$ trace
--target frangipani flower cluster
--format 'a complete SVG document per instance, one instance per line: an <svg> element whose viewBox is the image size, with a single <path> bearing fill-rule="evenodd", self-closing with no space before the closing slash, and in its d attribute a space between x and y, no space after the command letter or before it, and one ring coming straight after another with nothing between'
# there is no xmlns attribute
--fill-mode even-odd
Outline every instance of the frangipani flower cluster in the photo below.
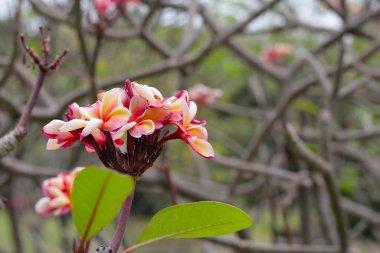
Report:
<svg viewBox="0 0 380 253"><path fill-rule="evenodd" d="M189 94L190 98L199 104L204 105L206 105L211 104L215 102L217 98L220 98L223 94L222 90L217 88L211 88L203 84L198 84L193 87L189 89Z"/></svg>
<svg viewBox="0 0 380 253"><path fill-rule="evenodd" d="M45 196L38 201L35 206L35 209L37 213L43 216L47 216L51 215L58 216L66 214L70 212L72 208L70 197L71 192L74 180L79 171L84 168L78 167L69 173L65 172L60 173L55 177L45 180L42 185L42 189Z"/></svg>
<svg viewBox="0 0 380 253"><path fill-rule="evenodd" d="M150 167L160 154L164 143L170 140L181 139L200 155L209 158L214 158L214 151L208 140L207 130L204 126L207 122L195 120L197 105L189 99L188 91L181 91L175 96L164 98L156 88L127 80L124 88L116 88L98 93L98 100L91 105L83 106L74 103L69 106L69 111L66 115L67 121L53 120L43 128L44 135L48 138L47 149L51 150L68 147L80 140L85 146L88 152L96 153L105 166L133 176L139 176Z"/></svg>

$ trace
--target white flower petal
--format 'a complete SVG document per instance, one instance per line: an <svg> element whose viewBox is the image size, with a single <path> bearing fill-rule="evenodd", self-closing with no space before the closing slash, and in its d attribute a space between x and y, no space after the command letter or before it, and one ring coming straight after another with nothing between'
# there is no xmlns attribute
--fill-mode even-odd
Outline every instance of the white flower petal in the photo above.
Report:
<svg viewBox="0 0 380 253"><path fill-rule="evenodd" d="M88 121L83 120L79 119L74 119L72 120L67 122L61 127L59 129L60 132L67 132L79 129L85 127L88 122Z"/></svg>
<svg viewBox="0 0 380 253"><path fill-rule="evenodd" d="M150 88L149 86L139 84L135 83L134 84L133 88L134 87L137 93L138 94L142 96L144 98L149 101L149 103L153 104L157 101L156 100L154 96L153 92Z"/></svg>
<svg viewBox="0 0 380 253"><path fill-rule="evenodd" d="M190 101L189 110L189 122L190 120L189 124L191 121L192 120L193 120L197 112L197 105L192 101Z"/></svg>
<svg viewBox="0 0 380 253"><path fill-rule="evenodd" d="M81 107L77 110L79 110L80 115L84 118L88 120L91 119L91 116L86 108L82 107Z"/></svg>
<svg viewBox="0 0 380 253"><path fill-rule="evenodd" d="M58 139L49 139L47 143L46 148L48 150L56 150L60 148L66 143L62 142L64 143L58 143Z"/></svg>
<svg viewBox="0 0 380 253"><path fill-rule="evenodd" d="M59 197L55 198L49 202L49 206L52 208L62 207L63 206L68 205L70 204L70 200L65 196L61 196L63 197Z"/></svg>
<svg viewBox="0 0 380 253"><path fill-rule="evenodd" d="M87 122L87 124L83 130L82 131L81 136L85 137L86 136L90 134L101 125L103 124L103 121L99 119L95 118L92 118L91 120Z"/></svg>
<svg viewBox="0 0 380 253"><path fill-rule="evenodd" d="M131 122L129 123L128 123L121 127L117 132L118 134L120 133L124 133L136 125L136 122Z"/></svg>
<svg viewBox="0 0 380 253"><path fill-rule="evenodd" d="M45 215L46 215L49 209L50 209L49 205L50 199L48 197L44 197L42 198L37 202L35 206L35 210L38 214Z"/></svg>
<svg viewBox="0 0 380 253"><path fill-rule="evenodd" d="M58 134L58 129L67 122L60 120L52 120L52 121L43 127L43 131L48 134Z"/></svg>
<svg viewBox="0 0 380 253"><path fill-rule="evenodd" d="M153 93L153 95L161 101L163 100L163 96L162 95L159 91L159 90L153 87L150 87Z"/></svg>

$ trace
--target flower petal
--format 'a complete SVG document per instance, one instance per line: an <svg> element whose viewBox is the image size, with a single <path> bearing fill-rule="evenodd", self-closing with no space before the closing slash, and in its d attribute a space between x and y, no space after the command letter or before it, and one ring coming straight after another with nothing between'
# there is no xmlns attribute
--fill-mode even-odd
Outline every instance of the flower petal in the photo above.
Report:
<svg viewBox="0 0 380 253"><path fill-rule="evenodd" d="M68 106L69 108L69 112L65 114L66 118L69 120L71 120L75 118L79 119L81 116L80 112L79 111L80 107L77 103L73 103Z"/></svg>
<svg viewBox="0 0 380 253"><path fill-rule="evenodd" d="M101 145L105 143L106 141L106 137L104 133L98 128L96 129L91 133L95 140L98 144L99 145Z"/></svg>
<svg viewBox="0 0 380 253"><path fill-rule="evenodd" d="M35 206L35 210L38 214L46 216L47 215L51 214L51 209L49 205L50 199L47 197L43 197L37 202Z"/></svg>
<svg viewBox="0 0 380 253"><path fill-rule="evenodd" d="M43 183L47 182L47 184L44 184L44 186L49 187L55 187L59 189L63 189L65 185L64 184L64 180L67 175L66 173L60 173L57 177L49 179Z"/></svg>
<svg viewBox="0 0 380 253"><path fill-rule="evenodd" d="M65 196L61 196L63 197L58 197L53 199L49 202L49 206L53 208L61 207L67 205L71 204L70 203L70 200Z"/></svg>
<svg viewBox="0 0 380 253"><path fill-rule="evenodd" d="M182 112L184 108L184 106L186 103L185 99L183 98L179 98L181 99L178 99L169 104L170 105L166 108L169 110L173 112ZM169 99L168 101L170 102Z"/></svg>
<svg viewBox="0 0 380 253"><path fill-rule="evenodd" d="M72 120L67 122L62 126L59 129L60 132L67 132L80 129L85 127L87 125L88 121L79 119L74 119Z"/></svg>
<svg viewBox="0 0 380 253"><path fill-rule="evenodd" d="M117 134L124 133L136 125L136 122L132 122L128 123L121 127L117 132Z"/></svg>
<svg viewBox="0 0 380 253"><path fill-rule="evenodd" d="M129 132L132 137L139 138L143 135L148 135L153 133L155 129L154 122L150 120L145 120L140 122L129 131Z"/></svg>
<svg viewBox="0 0 380 253"><path fill-rule="evenodd" d="M100 101L97 101L97 102L89 106L81 107L79 108L79 112L82 118L86 119L84 120L89 120L92 118L100 118Z"/></svg>
<svg viewBox="0 0 380 253"><path fill-rule="evenodd" d="M195 103L192 101L191 100L188 104L186 103L184 104L183 109L183 126L187 128L192 120L193 120L195 116L197 111L197 107Z"/></svg>
<svg viewBox="0 0 380 253"><path fill-rule="evenodd" d="M181 91L174 96L179 99L182 98L184 98L186 103L187 102L189 101L189 95L188 91L184 90Z"/></svg>
<svg viewBox="0 0 380 253"><path fill-rule="evenodd" d="M81 133L81 137L85 137L92 133L96 129L103 124L103 121L99 119L95 118L92 118L91 120L87 122L87 124L84 129L83 129Z"/></svg>
<svg viewBox="0 0 380 253"><path fill-rule="evenodd" d="M151 90L155 98L159 100L160 101L164 100L163 99L163 96L162 95L159 91L159 90L153 87L150 87Z"/></svg>
<svg viewBox="0 0 380 253"><path fill-rule="evenodd" d="M46 148L48 150L56 150L62 147L63 145L64 147L65 142L60 143L59 144L58 139L49 139L47 143Z"/></svg>
<svg viewBox="0 0 380 253"><path fill-rule="evenodd" d="M129 108L132 114L131 119L133 121L135 120L143 114L148 107L149 103L148 102L145 98L142 97L137 95L132 98L130 102L130 106Z"/></svg>
<svg viewBox="0 0 380 253"><path fill-rule="evenodd" d="M109 113L106 119L106 122L104 123L102 128L107 131L111 131L119 128L127 123L131 115L131 113L127 108L120 106L118 107L117 107Z"/></svg>
<svg viewBox="0 0 380 253"><path fill-rule="evenodd" d="M206 128L197 126L192 126L194 127L189 127L187 130L187 134L191 136L191 137L195 137L199 139L202 139L207 141L208 137L208 134Z"/></svg>
<svg viewBox="0 0 380 253"><path fill-rule="evenodd" d="M115 88L108 91L104 94L103 99L101 102L100 111L100 115L101 119L105 120L105 119L110 112L119 105L119 96L121 95L122 91L123 90L119 88Z"/></svg>
<svg viewBox="0 0 380 253"><path fill-rule="evenodd" d="M67 122L60 120L52 120L52 121L43 127L42 131L44 135L48 138L54 138L59 134L58 129Z"/></svg>
<svg viewBox="0 0 380 253"><path fill-rule="evenodd" d="M200 139L194 139L196 140L192 141L189 143L193 150L197 152L200 155L206 158L214 158L215 156L215 154L213 148L210 143L204 140Z"/></svg>
<svg viewBox="0 0 380 253"><path fill-rule="evenodd" d="M71 207L70 205L66 205L66 206L61 207L53 210L52 214L55 216L59 216L69 213L71 211Z"/></svg>
<svg viewBox="0 0 380 253"><path fill-rule="evenodd" d="M46 192L49 197L63 197L65 196L65 192L64 194L61 189L58 188L53 186L49 186L51 187L46 188Z"/></svg>
<svg viewBox="0 0 380 253"><path fill-rule="evenodd" d="M139 120L148 120L159 121L163 121L169 118L171 114L171 112L166 109L157 107L155 108L150 108L146 110Z"/></svg>
<svg viewBox="0 0 380 253"><path fill-rule="evenodd" d="M197 108L196 104L192 101L190 101L189 104L189 113L188 118L189 116L188 122L189 120L188 124L193 120L197 112Z"/></svg>
<svg viewBox="0 0 380 253"><path fill-rule="evenodd" d="M132 82L133 88L136 94L141 96L149 102L149 103L154 104L156 101L154 94L152 90L149 86L136 83L137 82Z"/></svg>

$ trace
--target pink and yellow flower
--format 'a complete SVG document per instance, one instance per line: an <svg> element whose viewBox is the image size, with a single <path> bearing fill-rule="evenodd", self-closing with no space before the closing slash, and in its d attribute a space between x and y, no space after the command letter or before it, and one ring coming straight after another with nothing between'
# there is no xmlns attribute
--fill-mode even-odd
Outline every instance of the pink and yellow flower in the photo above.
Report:
<svg viewBox="0 0 380 253"><path fill-rule="evenodd" d="M211 104L215 102L217 98L220 98L223 94L222 90L220 89L214 88L214 89L204 85L205 84L198 84L193 87L189 89L189 95L191 99L192 99L197 103L202 105L206 105Z"/></svg>
<svg viewBox="0 0 380 253"><path fill-rule="evenodd" d="M215 154L213 149L211 145L208 141L208 134L206 128L203 126L207 123L204 121L198 121L194 119L197 111L197 105L192 101L187 100L188 96L186 91L183 97L172 103L171 109L175 111L179 110L182 112L182 116L181 120L177 121L172 121L172 124L177 127L177 131L171 136L167 136L166 138L171 139L175 139L179 138L191 146L190 147L200 155L207 158L214 158ZM179 100L180 105L176 105Z"/></svg>
<svg viewBox="0 0 380 253"><path fill-rule="evenodd" d="M38 201L35 206L35 209L37 213L43 216L49 216L51 215L58 216L66 214L70 212L72 208L71 203L70 196L74 180L77 174L83 167L78 167L69 173L65 172L60 173L55 177L45 180L42 185L42 189L45 196Z"/></svg>
<svg viewBox="0 0 380 253"><path fill-rule="evenodd" d="M186 143L199 154L207 158L214 158L214 151L208 140L207 130L204 126L207 122L194 120L197 110L196 104L190 100L188 91L181 91L175 96L164 98L156 88L134 82L126 81L124 89L116 88L98 94L98 101L90 105L80 106L75 103L69 106L69 111L66 115L68 121L54 120L43 128L43 132L49 140L46 148L51 149L65 148L71 146L77 139L85 145L87 151L96 153L105 166L132 175L141 175L154 161L159 155L165 141L179 139ZM176 132L168 133L166 126L175 126Z"/></svg>

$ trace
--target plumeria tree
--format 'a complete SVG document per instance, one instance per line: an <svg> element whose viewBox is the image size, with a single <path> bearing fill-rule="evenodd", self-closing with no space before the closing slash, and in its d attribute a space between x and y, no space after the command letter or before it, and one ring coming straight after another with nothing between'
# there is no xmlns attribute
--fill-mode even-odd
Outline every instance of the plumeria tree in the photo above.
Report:
<svg viewBox="0 0 380 253"><path fill-rule="evenodd" d="M378 252L380 247L379 139L380 133L379 87L380 39L376 32L379 26L380 6L378 0L192 0L3 0L0 13L0 253L65 252L132 252L165 239L204 238L200 240L174 240L142 249L147 252L188 252L317 253Z"/></svg>

